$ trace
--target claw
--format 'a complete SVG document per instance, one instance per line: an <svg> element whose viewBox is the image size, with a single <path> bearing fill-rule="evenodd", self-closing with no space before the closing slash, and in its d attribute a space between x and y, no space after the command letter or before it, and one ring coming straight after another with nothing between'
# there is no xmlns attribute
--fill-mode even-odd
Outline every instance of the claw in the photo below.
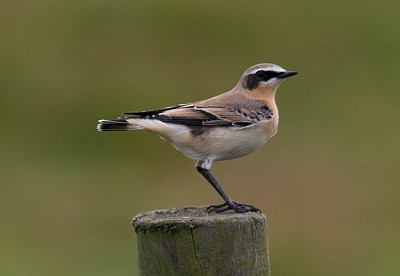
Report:
<svg viewBox="0 0 400 276"><path fill-rule="evenodd" d="M252 212L256 212L261 213L261 210L251 205L234 202L226 202L220 205L212 205L210 206L206 209L208 213L210 213L214 210L217 214L218 213L224 212L229 210L233 210L238 213Z"/></svg>

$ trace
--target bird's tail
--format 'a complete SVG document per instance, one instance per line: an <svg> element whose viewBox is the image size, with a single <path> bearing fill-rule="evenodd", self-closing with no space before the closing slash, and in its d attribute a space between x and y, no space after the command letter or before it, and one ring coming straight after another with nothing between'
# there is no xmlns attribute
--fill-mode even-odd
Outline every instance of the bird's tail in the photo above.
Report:
<svg viewBox="0 0 400 276"><path fill-rule="evenodd" d="M127 120L122 118L117 118L119 119L113 119L109 120L107 119L103 119L98 121L99 123L97 126L97 130L100 131L121 131L134 130L138 130L142 129L142 127L130 124Z"/></svg>

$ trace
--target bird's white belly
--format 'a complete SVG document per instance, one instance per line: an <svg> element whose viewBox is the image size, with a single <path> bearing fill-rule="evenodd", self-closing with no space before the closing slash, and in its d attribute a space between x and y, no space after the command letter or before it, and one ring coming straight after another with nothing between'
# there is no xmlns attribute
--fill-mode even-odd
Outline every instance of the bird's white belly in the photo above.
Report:
<svg viewBox="0 0 400 276"><path fill-rule="evenodd" d="M217 128L212 128L211 131L206 131L200 135L195 135L191 134L192 138L189 144L186 139L173 139L173 145L188 156L196 160L203 160L207 159L216 160L224 160L237 158L249 154L265 144L272 135L268 135L265 129L265 124L262 123L244 128L229 128L225 127Z"/></svg>
<svg viewBox="0 0 400 276"><path fill-rule="evenodd" d="M277 131L278 118L276 115L272 120L261 122L245 127L193 127L177 124L168 124L158 120L142 119L130 119L130 122L143 128L159 134L164 139L171 143L174 147L188 156L196 160L224 160L237 158L249 154L257 149L267 142Z"/></svg>

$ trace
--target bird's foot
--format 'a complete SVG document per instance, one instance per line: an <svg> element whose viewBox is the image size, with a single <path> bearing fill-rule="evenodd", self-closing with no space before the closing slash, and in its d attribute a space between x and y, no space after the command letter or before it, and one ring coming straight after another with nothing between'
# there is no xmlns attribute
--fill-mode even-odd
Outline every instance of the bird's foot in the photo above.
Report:
<svg viewBox="0 0 400 276"><path fill-rule="evenodd" d="M234 202L230 202L226 202L220 205L212 205L207 208L207 212L209 213L213 211L217 213L219 213L224 212L229 210L233 210L237 213L254 212L262 213L261 212L261 210L251 205Z"/></svg>

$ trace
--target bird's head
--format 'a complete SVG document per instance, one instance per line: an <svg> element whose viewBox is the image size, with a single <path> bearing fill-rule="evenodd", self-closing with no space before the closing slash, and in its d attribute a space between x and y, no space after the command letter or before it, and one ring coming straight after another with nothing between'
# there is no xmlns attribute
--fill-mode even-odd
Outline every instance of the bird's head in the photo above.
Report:
<svg viewBox="0 0 400 276"><path fill-rule="evenodd" d="M254 90L262 87L269 88L273 89L279 87L280 83L285 79L298 73L294 71L288 71L277 65L269 63L264 63L262 64L258 64L253 66L249 68L244 72L242 77L239 82L242 87L247 90Z"/></svg>

